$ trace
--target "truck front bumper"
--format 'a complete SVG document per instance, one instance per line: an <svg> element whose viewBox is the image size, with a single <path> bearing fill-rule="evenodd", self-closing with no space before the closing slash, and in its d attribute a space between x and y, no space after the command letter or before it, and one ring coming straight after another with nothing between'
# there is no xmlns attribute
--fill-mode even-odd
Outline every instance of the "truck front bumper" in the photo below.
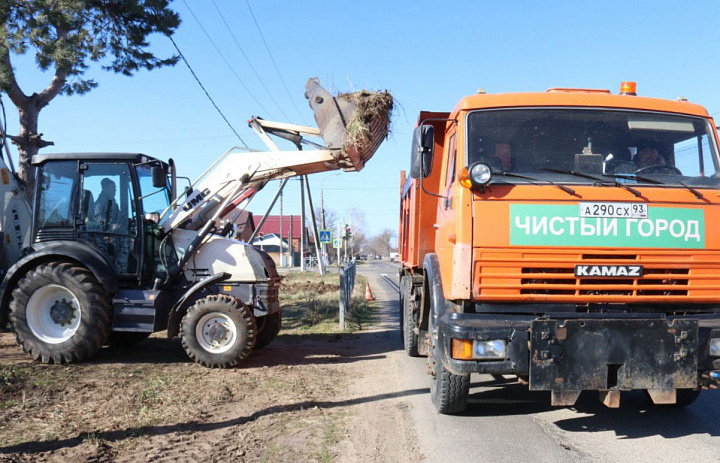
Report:
<svg viewBox="0 0 720 463"><path fill-rule="evenodd" d="M667 317L661 314L555 313L544 316L515 314L473 314L446 312L437 322L437 341L443 366L452 373L462 375L471 373L512 374L529 378L531 390L577 389L582 390L603 390L615 387L619 389L660 389L697 387L698 372L720 369L720 358L709 356L709 339L720 338L720 314L677 317ZM478 341L503 340L507 343L505 359L491 360L460 360L452 358L452 339Z"/></svg>

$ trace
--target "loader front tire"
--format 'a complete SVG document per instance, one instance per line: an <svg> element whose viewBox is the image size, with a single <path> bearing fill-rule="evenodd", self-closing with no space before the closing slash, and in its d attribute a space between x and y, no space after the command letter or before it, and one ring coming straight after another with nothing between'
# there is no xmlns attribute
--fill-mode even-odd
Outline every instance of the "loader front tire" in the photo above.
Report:
<svg viewBox="0 0 720 463"><path fill-rule="evenodd" d="M278 312L256 319L259 326L257 337L255 344L256 349L264 348L272 342L276 338L280 331L282 326L282 312Z"/></svg>
<svg viewBox="0 0 720 463"><path fill-rule="evenodd" d="M181 322L180 335L183 347L190 358L201 365L211 368L230 368L236 366L248 356L255 345L257 332L255 319L250 308L232 296L224 295L209 295L195 302L188 310Z"/></svg>
<svg viewBox="0 0 720 463"><path fill-rule="evenodd" d="M17 340L25 352L31 355L33 359L50 364L58 364L76 362L90 357L98 351L108 340L111 328L112 309L111 298L89 270L68 262L55 262L40 265L27 273L18 283L12 294L10 306L10 324Z"/></svg>

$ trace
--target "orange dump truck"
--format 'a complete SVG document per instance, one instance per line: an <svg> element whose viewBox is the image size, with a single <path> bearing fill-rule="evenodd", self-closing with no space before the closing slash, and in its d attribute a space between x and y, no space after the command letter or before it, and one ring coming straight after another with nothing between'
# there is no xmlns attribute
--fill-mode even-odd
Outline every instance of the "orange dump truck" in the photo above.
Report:
<svg viewBox="0 0 720 463"><path fill-rule="evenodd" d="M411 356L428 355L432 401L440 413L460 413L466 408L470 374L514 375L532 390L550 391L552 405L572 406L582 391L597 390L605 405L619 407L621 390L645 390L655 404L687 405L695 400L702 389L717 388L720 371L720 167L716 126L704 108L681 99L676 101L636 96L634 82L623 83L620 95L604 90L557 88L543 93L477 94L462 99L450 113L421 112L413 138L410 178L402 172L400 238L402 324L406 351Z"/></svg>

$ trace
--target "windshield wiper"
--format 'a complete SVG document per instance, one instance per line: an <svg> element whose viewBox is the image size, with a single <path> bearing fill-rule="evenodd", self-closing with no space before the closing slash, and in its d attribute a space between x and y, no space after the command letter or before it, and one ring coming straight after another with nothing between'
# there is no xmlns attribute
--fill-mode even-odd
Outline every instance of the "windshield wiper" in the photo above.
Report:
<svg viewBox="0 0 720 463"><path fill-rule="evenodd" d="M667 187L669 185L667 183L645 177L632 174L603 174L607 176L614 178L618 178L638 180L649 183L657 185L662 185ZM689 191L694 194L697 199L704 200L705 198L701 192L681 181L678 183Z"/></svg>
<svg viewBox="0 0 720 463"><path fill-rule="evenodd" d="M549 168L541 168L538 170L561 174L571 175L583 178L594 180L601 183L608 183L608 180L602 178L579 172L573 171L569 171L557 169ZM643 195L640 191L626 185L615 180L611 180L610 183L614 184L617 187L623 188L630 192L637 197L641 197Z"/></svg>
<svg viewBox="0 0 720 463"><path fill-rule="evenodd" d="M543 179L507 172L493 172L493 175L500 175L508 177L524 179L530 181L530 183L537 185L541 182L543 182L539 184L548 184L556 187L573 196L575 195L575 191L572 189L563 185L557 183L550 180Z"/></svg>

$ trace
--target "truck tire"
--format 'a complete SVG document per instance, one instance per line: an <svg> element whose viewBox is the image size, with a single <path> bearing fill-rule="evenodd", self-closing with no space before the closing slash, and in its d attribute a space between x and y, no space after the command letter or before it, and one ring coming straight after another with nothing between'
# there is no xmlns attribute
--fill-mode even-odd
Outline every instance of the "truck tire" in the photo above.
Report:
<svg viewBox="0 0 720 463"><path fill-rule="evenodd" d="M437 340L437 336L433 336L436 314L431 312L429 323L430 349L428 360L430 364L431 378L431 400L437 411L442 414L458 414L465 411L469 394L470 380L470 375L455 375L448 371L444 366L441 359L440 350Z"/></svg>
<svg viewBox="0 0 720 463"><path fill-rule="evenodd" d="M419 343L419 335L414 331L416 327L412 314L412 300L410 296L412 281L410 277L403 277L401 284L402 321L404 349L408 356L415 357L419 357L419 351L418 347Z"/></svg>
<svg viewBox="0 0 720 463"><path fill-rule="evenodd" d="M258 328L258 332L254 348L258 349L263 348L270 344L277 336L281 329L282 325L282 312L279 312L271 314L256 319L258 324L258 325L262 325Z"/></svg>
<svg viewBox="0 0 720 463"><path fill-rule="evenodd" d="M67 262L54 262L37 266L20 279L17 286L13 291L10 306L10 323L17 340L25 352L43 363L56 364L75 362L91 357L105 344L109 337L111 328L112 306L110 297L94 276L89 270Z"/></svg>
<svg viewBox="0 0 720 463"><path fill-rule="evenodd" d="M250 308L232 296L224 295L210 295L196 301L188 310L181 322L180 333L182 345L189 357L197 363L210 368L229 368L237 365L248 356L255 344L257 331L255 319Z"/></svg>

